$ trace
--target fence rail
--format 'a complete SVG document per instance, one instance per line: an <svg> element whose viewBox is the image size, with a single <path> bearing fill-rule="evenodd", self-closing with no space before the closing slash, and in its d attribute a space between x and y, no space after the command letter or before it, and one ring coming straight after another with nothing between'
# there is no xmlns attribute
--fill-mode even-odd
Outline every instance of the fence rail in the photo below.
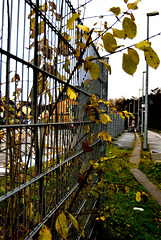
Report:
<svg viewBox="0 0 161 240"><path fill-rule="evenodd" d="M0 210L0 239L37 239L39 232L45 224L49 227L54 240L60 238L55 230L55 219L61 211L68 210L75 216L83 212L88 212L96 206L98 201L94 196L90 197L91 202L85 201L85 196L81 195L74 201L80 185L80 173L84 173L89 166L88 157L99 161L101 141L97 137L98 133L105 128L113 137L124 131L124 123L119 114L111 114L112 123L105 125L92 123L87 115L85 107L92 94L107 101L107 84L108 74L102 63L96 61L101 71L98 81L92 81L90 75L83 70L78 68L78 61L75 56L79 47L77 39L82 33L75 27L80 21L79 17L73 24L73 29L67 29L67 22L75 11L69 0L61 0L49 1L37 0L33 1L29 0L1 0L0 5L0 102ZM94 216L90 213L79 217L80 226L85 228L87 238L91 236ZM81 50L83 59L91 55L95 57L99 56L94 44L87 50ZM87 153L81 145L87 141L93 151ZM69 239L82 239L81 235L73 231ZM96 177L93 182L98 182Z"/></svg>

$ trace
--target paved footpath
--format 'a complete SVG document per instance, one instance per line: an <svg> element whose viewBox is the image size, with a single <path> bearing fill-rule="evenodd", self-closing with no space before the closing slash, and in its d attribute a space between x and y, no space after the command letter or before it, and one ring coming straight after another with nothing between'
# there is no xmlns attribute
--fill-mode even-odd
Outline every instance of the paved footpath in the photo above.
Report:
<svg viewBox="0 0 161 240"><path fill-rule="evenodd" d="M145 174L138 169L138 164L140 156L141 147L141 143L139 135L136 132L136 144L133 153L132 153L130 161L136 164L136 168L130 170L133 175L138 182L148 191L159 204L161 207L161 191L147 178ZM124 132L123 134L114 141L114 144L119 147L128 148L132 147L133 142L135 137L135 134L130 132ZM159 151L159 148L161 153L161 150L160 146L158 147L156 147L161 141L158 143L158 139L155 139L154 141L154 136L159 138L159 136L156 136L153 132L149 132L148 130L148 137L149 137L148 141L151 152L152 153L154 153ZM156 145L155 142L155 141L157 141ZM161 134L160 136L161 139Z"/></svg>

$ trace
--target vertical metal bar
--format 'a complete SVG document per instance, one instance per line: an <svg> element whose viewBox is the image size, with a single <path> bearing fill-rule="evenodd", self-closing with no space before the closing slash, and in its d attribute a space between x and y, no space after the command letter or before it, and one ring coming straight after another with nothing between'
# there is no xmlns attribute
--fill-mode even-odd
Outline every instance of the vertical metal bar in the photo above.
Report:
<svg viewBox="0 0 161 240"><path fill-rule="evenodd" d="M37 122L37 101L38 83L38 73L36 69L34 69L33 82L33 97L32 95L33 103L33 115L34 123L36 124ZM38 66L38 14L36 10L35 14L35 18L34 41L34 65L37 66ZM37 169L37 172L40 172L41 166L41 158L40 160L39 158L38 138L38 130L37 126L35 126L34 129L34 135L35 153L35 157ZM36 7L39 8L39 0L36 0ZM40 161L39 163L39 159Z"/></svg>
<svg viewBox="0 0 161 240"><path fill-rule="evenodd" d="M145 151L147 148L148 134L147 130L148 132L147 128L148 130L148 83L149 79L148 81L149 71L148 65L146 62L146 79L145 94L145 117L144 132L144 147ZM149 40L149 17L147 14L147 40Z"/></svg>
<svg viewBox="0 0 161 240"><path fill-rule="evenodd" d="M143 136L144 122L144 101L143 103L144 99L144 73L145 73L147 72L143 71L143 75L142 78L143 76L142 81L142 107L141 105L142 112L141 125L141 136Z"/></svg>

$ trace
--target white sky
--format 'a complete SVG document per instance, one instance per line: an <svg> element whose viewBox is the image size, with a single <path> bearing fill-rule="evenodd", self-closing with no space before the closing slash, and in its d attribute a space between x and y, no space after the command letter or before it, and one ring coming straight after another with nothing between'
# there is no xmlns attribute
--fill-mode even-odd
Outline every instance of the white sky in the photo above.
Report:
<svg viewBox="0 0 161 240"><path fill-rule="evenodd" d="M122 69L122 58L123 52L112 55L109 59L109 63L112 68L112 73L109 77L109 98L118 98L124 96L125 98L138 97L139 95L139 91L142 87L142 83L143 73L146 69L146 64L144 58L144 54L141 50L137 50L140 56L140 63L138 66L137 70L133 76L126 74ZM135 21L137 25L137 36L132 40L125 40L117 39L118 45L128 46L146 39L147 35L147 20L146 13L156 11L160 12L160 15L151 17L149 19L149 36L152 36L161 32L161 4L160 0L142 0L138 5L139 9L132 11L135 17ZM124 0L94 0L86 5L85 14L85 18L91 16L110 15L102 19L102 25L106 20L109 28L117 19L108 11L112 7L120 7L122 12L127 10L126 3L125 5ZM161 88L161 63L160 66L155 70L149 67L149 91L158 87ZM156 51L161 61L161 49L160 45L161 41L161 35L157 36L157 37L150 39L152 48ZM92 18L84 20L84 24L92 28L94 23L98 21L100 22L100 18ZM122 24L118 22L114 27L115 28L122 29ZM76 0L71 0L72 4L77 7L78 1ZM79 0L79 4L83 4L89 0ZM127 2L131 3L136 0L130 0ZM103 52L103 55L109 53ZM100 27L100 23L96 25ZM82 12L83 14L83 7Z"/></svg>

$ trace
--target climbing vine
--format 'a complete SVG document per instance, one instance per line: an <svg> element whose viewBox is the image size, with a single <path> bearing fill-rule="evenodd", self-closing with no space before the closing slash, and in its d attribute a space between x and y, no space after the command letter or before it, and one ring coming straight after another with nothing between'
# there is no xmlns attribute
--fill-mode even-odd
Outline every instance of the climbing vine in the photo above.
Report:
<svg viewBox="0 0 161 240"><path fill-rule="evenodd" d="M95 44L93 37L94 32L100 40L100 45L107 53L112 54L123 46L117 45L117 39L134 39L137 34L137 27L135 23L135 18L133 13L138 7L139 0L128 4L128 0L124 0L128 10L126 12L122 12L120 7L114 7L109 10L115 15L117 21L122 21L122 29L117 29L112 27L108 27L106 20L104 23L104 30L100 32L93 28L91 29L87 26L81 24L81 15L79 10L68 19L66 24L69 32L62 32L61 28L62 14L56 12L56 4L52 1L46 1L43 5L39 6L39 11L55 16L56 20L60 22L59 36L57 46L57 48L53 48L46 34L46 30L45 21L38 22L37 31L37 35L42 37L37 43L37 47L34 39L37 16L36 12L33 8L28 16L30 23L30 37L31 43L28 50L36 48L39 50L36 54L37 59L32 59L30 63L36 65L41 71L37 75L37 86L33 85L29 94L30 104L34 99L35 88L38 96L41 99L42 94L47 95L53 107L47 112L41 112L41 102L40 100L38 106L38 110L30 107L23 106L20 100L15 111L12 103L4 96L1 101L1 107L4 113L8 108L8 115L5 116L5 120L9 124L17 124L20 120L31 119L31 112L37 112L37 118L41 116L42 122L45 124L52 116L53 112L56 108L59 101L65 92L70 100L75 100L79 97L74 87L69 84L76 70L81 69L88 73L93 81L97 81L100 75L100 69L94 56L89 56L84 59L84 54L92 44ZM87 198L93 196L97 199L102 192L102 188L105 187L104 177L104 173L108 171L106 162L115 157L107 158L106 156L100 158L98 162L89 157L86 170L80 171L79 180L79 186L67 210L63 211L57 216L55 226L57 232L61 235L63 239L67 239L69 222L71 222L77 231L81 231L82 236L84 236L84 230L79 228L78 222L70 212L72 205L81 192ZM122 62L122 68L128 74L132 75L136 72L139 61L139 55L138 50L143 51L147 64L156 70L160 63L159 57L152 47L150 42L146 40L135 44L135 45L126 49L127 53L123 53ZM17 178L21 177L19 181L24 182L24 176L19 176L17 171L20 167L19 161L21 141L26 139L27 135L31 135L32 143L34 143L36 136L36 132L29 132L20 130L16 132L12 130L7 132L9 148L16 144L15 153L9 152L9 163L8 169L10 173L9 175L10 191L13 187L13 179L16 188L19 184ZM89 121L95 124L101 123L106 125L111 119L106 110L102 110L101 105L104 105L105 109L109 109L114 115L117 110L112 107L110 102L99 98L95 94L91 94L89 99L84 106L84 112ZM74 56L76 64L71 72L70 61L67 56L71 55L69 44L73 37L68 33L73 31L73 25L78 20L76 39L77 47L74 51ZM54 102L50 88L50 76L54 76L60 84L59 94ZM98 133L98 139L105 141L108 145L113 140L107 131L103 130ZM50 230L44 225L39 234L39 240L46 239L52 239ZM68 78L60 73L57 67L60 55L66 58L62 69L68 74ZM38 147L42 157L44 143L44 138L51 129L44 127L44 131L41 132L42 146ZM90 141L84 141L82 145L82 149L85 153L89 153L94 150L90 145ZM110 74L114 69L105 61L105 57L99 57L99 61L104 65ZM16 92L12 93L14 98L19 99L22 92L21 88L16 88ZM11 81L18 85L21 77L16 72ZM36 172L35 176L42 171L42 166L36 161ZM134 116L126 111L119 113L122 118ZM86 124L82 127L85 134L90 132L90 126ZM9 209L12 202L9 200L7 211L7 221L10 221L10 214ZM93 180L94 175L100 176L98 181L93 187ZM5 133L2 129L0 135L1 140L5 139ZM140 202L141 196L139 191L136 195L136 200ZM29 167L29 159L24 167L26 173ZM26 218L32 217L32 210L33 206L30 206L30 214L27 215ZM103 221L105 217L101 214L98 219ZM14 167L14 171L10 171L10 165ZM63 45L60 39L60 34L63 39ZM13 165L13 156L14 154L15 164ZM52 129L55 133L57 137L56 129ZM13 218L13 223L17 220ZM31 155L30 150L27 154ZM39 218L38 213L35 217ZM53 65L50 63L53 59ZM43 71L47 72L44 75ZM92 141L92 135L90 140Z"/></svg>

